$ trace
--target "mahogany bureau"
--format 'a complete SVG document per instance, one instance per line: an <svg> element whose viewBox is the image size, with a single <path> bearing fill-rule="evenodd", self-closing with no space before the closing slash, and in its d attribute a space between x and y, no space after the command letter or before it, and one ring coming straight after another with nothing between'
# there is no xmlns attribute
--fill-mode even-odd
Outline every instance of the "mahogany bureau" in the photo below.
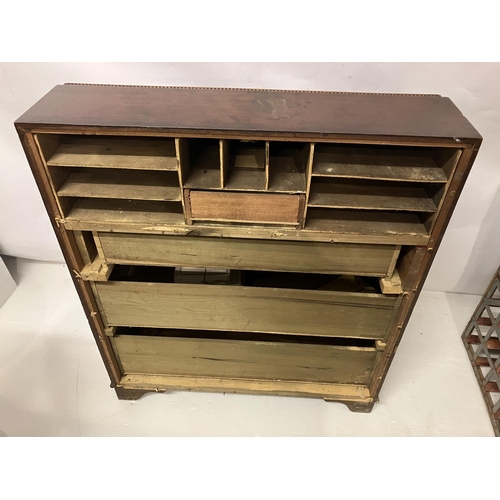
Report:
<svg viewBox="0 0 500 500"><path fill-rule="evenodd" d="M447 97L420 95L66 84L54 88L14 123L16 127L117 397L132 400L149 391L192 390L316 397L345 403L353 411L371 411L481 142L481 136Z"/></svg>

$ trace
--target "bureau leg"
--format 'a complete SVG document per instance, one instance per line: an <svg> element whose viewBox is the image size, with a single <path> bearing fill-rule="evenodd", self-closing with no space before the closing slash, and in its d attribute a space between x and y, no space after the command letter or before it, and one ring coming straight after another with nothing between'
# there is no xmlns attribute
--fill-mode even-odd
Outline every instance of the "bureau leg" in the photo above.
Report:
<svg viewBox="0 0 500 500"><path fill-rule="evenodd" d="M155 392L148 390L136 389L120 387L115 387L115 389L118 399L123 400L137 400L146 394L150 392Z"/></svg>
<svg viewBox="0 0 500 500"><path fill-rule="evenodd" d="M369 402L349 402L341 401L333 399L324 399L324 401L329 402L336 402L345 404L351 412L362 413L369 413L372 411L375 401Z"/></svg>

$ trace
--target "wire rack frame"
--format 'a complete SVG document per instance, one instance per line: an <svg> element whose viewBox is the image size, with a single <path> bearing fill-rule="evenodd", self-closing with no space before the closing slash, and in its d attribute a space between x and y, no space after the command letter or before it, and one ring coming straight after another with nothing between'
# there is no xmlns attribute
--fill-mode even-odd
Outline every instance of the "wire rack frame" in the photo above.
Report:
<svg viewBox="0 0 500 500"><path fill-rule="evenodd" d="M496 436L500 438L500 267L494 276L473 315L462 335L463 341L481 390L493 427Z"/></svg>

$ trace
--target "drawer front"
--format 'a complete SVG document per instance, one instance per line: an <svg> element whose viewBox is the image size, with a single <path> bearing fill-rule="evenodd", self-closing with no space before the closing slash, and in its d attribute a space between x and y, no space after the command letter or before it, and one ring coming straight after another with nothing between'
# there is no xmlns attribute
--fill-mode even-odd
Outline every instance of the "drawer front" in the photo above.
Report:
<svg viewBox="0 0 500 500"><path fill-rule="evenodd" d="M260 270L267 271L280 271L354 275L383 277L387 275L398 247L391 245L336 244L316 242L261 240L151 235L143 235L112 233L99 233L100 243L106 262L117 264L135 264Z"/></svg>
<svg viewBox="0 0 500 500"><path fill-rule="evenodd" d="M230 192L186 190L186 203L189 213L189 217L193 220L198 220L228 222L238 222L264 224L298 225L302 219L303 195L293 194L283 194Z"/></svg>
<svg viewBox="0 0 500 500"><path fill-rule="evenodd" d="M114 339L115 347L125 374L159 374L175 376L191 376L254 379L352 384L368 384L376 360L376 350L372 348L349 347L322 345L224 340L180 339L164 337L117 335Z"/></svg>
<svg viewBox="0 0 500 500"><path fill-rule="evenodd" d="M334 337L352 337L374 339L384 339L398 301L396 297L377 294L285 289L222 285L192 285L167 283L121 282L95 282L95 288L98 294L105 319L109 326L130 326L248 332L277 333Z"/></svg>

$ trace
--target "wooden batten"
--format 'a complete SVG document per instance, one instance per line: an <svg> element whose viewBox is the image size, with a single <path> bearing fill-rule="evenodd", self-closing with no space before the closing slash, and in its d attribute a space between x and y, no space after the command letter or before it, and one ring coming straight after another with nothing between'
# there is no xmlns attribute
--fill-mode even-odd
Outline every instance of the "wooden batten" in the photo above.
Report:
<svg viewBox="0 0 500 500"><path fill-rule="evenodd" d="M113 269L113 264L107 264L105 261L98 257L91 263L87 265L83 268L79 274L83 280L88 281L107 281Z"/></svg>
<svg viewBox="0 0 500 500"><path fill-rule="evenodd" d="M379 279L381 290L383 294L399 294L403 293L401 280L398 272L396 268L390 278L385 277Z"/></svg>

